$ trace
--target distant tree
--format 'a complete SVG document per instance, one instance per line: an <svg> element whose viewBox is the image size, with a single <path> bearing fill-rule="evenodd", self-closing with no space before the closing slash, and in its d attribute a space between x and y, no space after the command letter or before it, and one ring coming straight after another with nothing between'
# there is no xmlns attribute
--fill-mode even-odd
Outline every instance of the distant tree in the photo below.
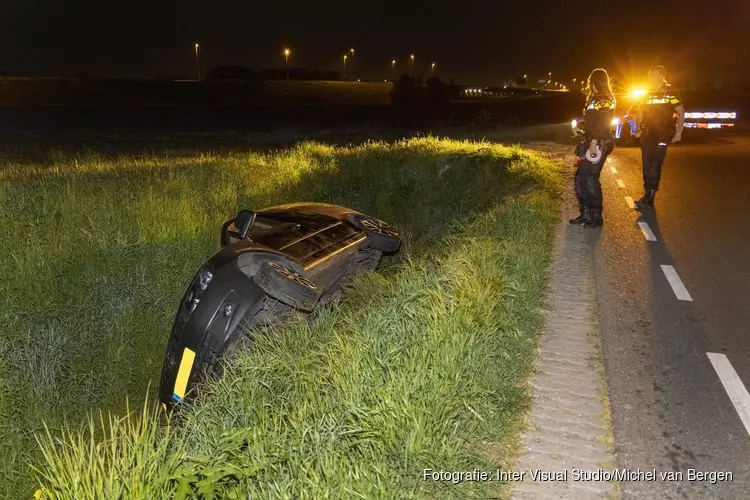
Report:
<svg viewBox="0 0 750 500"><path fill-rule="evenodd" d="M448 96L450 100L459 100L464 98L463 94L460 87L455 84L455 80L451 79L450 83L447 88Z"/></svg>
<svg viewBox="0 0 750 500"><path fill-rule="evenodd" d="M257 71L241 66L220 66L210 71L206 76L207 79L222 80L286 80L286 70L282 69L268 68ZM339 72L334 71L322 71L318 69L309 70L304 68L289 68L289 76L291 80L309 81L340 80ZM190 77L181 77L185 79Z"/></svg>
<svg viewBox="0 0 750 500"><path fill-rule="evenodd" d="M341 80L340 74L336 71L323 71L315 69L310 72L309 77L310 80L323 81Z"/></svg>
<svg viewBox="0 0 750 500"><path fill-rule="evenodd" d="M286 79L286 74L284 69L264 69L258 73L258 78L262 80L277 80Z"/></svg>
<svg viewBox="0 0 750 500"><path fill-rule="evenodd" d="M426 80L426 85L427 99L429 104L436 105L444 104L450 101L450 97L448 93L448 89L444 82L437 77L431 77Z"/></svg>
<svg viewBox="0 0 750 500"><path fill-rule="evenodd" d="M290 79L295 80L307 81L314 79L312 74L307 69L301 68L290 68L289 71Z"/></svg>
<svg viewBox="0 0 750 500"><path fill-rule="evenodd" d="M240 66L221 66L211 70L206 76L206 79L211 79L215 80L219 79L226 80L248 80L253 79L254 73L251 69Z"/></svg>
<svg viewBox="0 0 750 500"><path fill-rule="evenodd" d="M395 106L409 106L417 104L418 98L417 84L416 80L407 73L403 73L396 82L395 82L391 91L391 103Z"/></svg>

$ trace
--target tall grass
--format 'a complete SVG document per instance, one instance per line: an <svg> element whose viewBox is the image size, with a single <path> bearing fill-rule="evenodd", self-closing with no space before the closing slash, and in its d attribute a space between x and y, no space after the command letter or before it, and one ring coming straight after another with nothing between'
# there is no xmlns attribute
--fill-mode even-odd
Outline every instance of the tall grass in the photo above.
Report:
<svg viewBox="0 0 750 500"><path fill-rule="evenodd" d="M135 415L128 410L122 418L109 413L107 420L100 412L98 422L90 417L87 428L64 429L59 437L52 434L48 428L39 443L42 447L45 469L34 468L44 482L52 485L63 484L64 488L56 488L52 490L57 498L77 499L82 498L132 499L151 498L168 498L174 491L171 474L179 465L184 450L179 442L172 439L174 434L167 418L167 425L159 426L160 416L156 405L148 405L148 397L142 412ZM44 488L37 490L43 498L52 494L50 490ZM86 464L85 475L81 474L82 470L70 464Z"/></svg>
<svg viewBox="0 0 750 500"><path fill-rule="evenodd" d="M0 284L0 454L0 498L18 498L34 490L30 463L42 464L43 481L58 498L100 498L129 481L128 499L137 491L158 499L165 488L199 488L286 496L363 494L383 498L432 486L418 483L412 472L425 463L435 468L472 463L482 440L500 442L513 434L526 396L516 385L527 369L537 318L534 311L541 298L557 180L557 167L530 153L489 144L428 138L341 148L312 143L268 154L149 156L135 158L55 157L40 165L3 164L0 170L2 280ZM340 309L324 313L313 325L297 324L259 338L254 351L238 358L227 377L189 415L184 434L172 434L168 448L148 409L141 418L100 422L82 434L76 430L93 408L126 414L125 398L141 397L156 380L175 305L194 269L214 250L219 224L241 206L260 207L303 199L340 203L396 223L408 235L403 257L384 272L359 280ZM46 435L44 457L37 450L34 435ZM91 477L98 478L99 494L91 494Z"/></svg>

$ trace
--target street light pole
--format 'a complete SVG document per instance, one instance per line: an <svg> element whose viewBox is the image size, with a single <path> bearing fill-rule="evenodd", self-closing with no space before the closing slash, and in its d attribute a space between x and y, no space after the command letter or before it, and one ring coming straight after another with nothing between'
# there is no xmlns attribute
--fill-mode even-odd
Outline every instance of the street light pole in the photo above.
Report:
<svg viewBox="0 0 750 500"><path fill-rule="evenodd" d="M411 67L412 71L414 68L415 56L413 54L410 57Z"/></svg>
<svg viewBox="0 0 750 500"><path fill-rule="evenodd" d="M392 60L392 71L394 83L396 80L396 59Z"/></svg>
<svg viewBox="0 0 750 500"><path fill-rule="evenodd" d="M437 64L433 63L431 65L431 72L434 76L434 73L436 65Z"/></svg>
<svg viewBox="0 0 750 500"><path fill-rule="evenodd" d="M352 59L352 61L355 54L355 49L353 48L351 48L350 51ZM356 66L352 68L352 69L355 73L352 74L354 81L354 78L356 71L356 67L358 65L354 65Z"/></svg>
<svg viewBox="0 0 750 500"><path fill-rule="evenodd" d="M197 43L196 42L194 46L195 50L196 66L196 70L197 80L201 79L200 73L199 60L199 44Z"/></svg>
<svg viewBox="0 0 750 500"><path fill-rule="evenodd" d="M344 55L343 58L343 76L345 82L347 80L346 73L346 65L347 55Z"/></svg>
<svg viewBox="0 0 750 500"><path fill-rule="evenodd" d="M285 64L286 80L289 81L289 74L288 63L288 59L290 52L290 51L287 47L284 51L285 60Z"/></svg>

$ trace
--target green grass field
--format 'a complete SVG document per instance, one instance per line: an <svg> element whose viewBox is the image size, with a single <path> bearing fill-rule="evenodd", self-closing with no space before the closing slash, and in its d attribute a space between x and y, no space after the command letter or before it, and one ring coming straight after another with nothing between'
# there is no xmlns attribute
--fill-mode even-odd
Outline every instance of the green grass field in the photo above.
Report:
<svg viewBox="0 0 750 500"><path fill-rule="evenodd" d="M207 498L246 498L248 493L279 498L479 497L498 484L441 485L422 481L422 469L468 470L510 465L530 397L522 382L530 373L550 259L561 166L532 152L480 142L418 138L394 143L375 142L346 148L311 142L271 153L191 154L109 158L51 155L45 163L6 162L0 165L1 251L0 307L0 498L29 498L41 479L53 498L165 498L197 490ZM152 398L176 304L196 268L216 249L219 225L242 206L258 208L298 200L334 202L375 215L400 227L407 237L401 254L384 261L380 272L358 278L337 309L322 312L312 323L299 323L257 335L254 350L239 354L222 382L208 390L180 427L158 427L150 405L127 418L126 397L138 409L148 391ZM89 428L91 410L112 412L111 419L95 417Z"/></svg>

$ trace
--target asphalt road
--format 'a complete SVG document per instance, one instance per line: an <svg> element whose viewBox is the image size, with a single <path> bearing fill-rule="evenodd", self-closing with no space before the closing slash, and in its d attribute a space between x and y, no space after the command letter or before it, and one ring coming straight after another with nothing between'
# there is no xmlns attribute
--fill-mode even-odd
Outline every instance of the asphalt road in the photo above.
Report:
<svg viewBox="0 0 750 500"><path fill-rule="evenodd" d="M750 414L750 399L744 389L750 386L750 151L750 134L702 132L707 140L688 142L701 132L692 130L685 143L669 147L654 210L633 211L625 197L639 198L643 191L639 148L619 148L611 155L602 173L606 225L600 230L587 230L594 253L598 310L612 411L612 418L619 468L656 470L658 480L621 482L622 499L750 499L750 435L739 415ZM705 472L732 472L732 481L689 481L689 469ZM685 291L672 287L662 266L672 266ZM683 471L682 481L662 481L658 474L670 471ZM737 395L734 404L719 373ZM731 383L731 366L738 373L740 383ZM650 228L656 241L646 240ZM707 354L715 354L716 369Z"/></svg>

